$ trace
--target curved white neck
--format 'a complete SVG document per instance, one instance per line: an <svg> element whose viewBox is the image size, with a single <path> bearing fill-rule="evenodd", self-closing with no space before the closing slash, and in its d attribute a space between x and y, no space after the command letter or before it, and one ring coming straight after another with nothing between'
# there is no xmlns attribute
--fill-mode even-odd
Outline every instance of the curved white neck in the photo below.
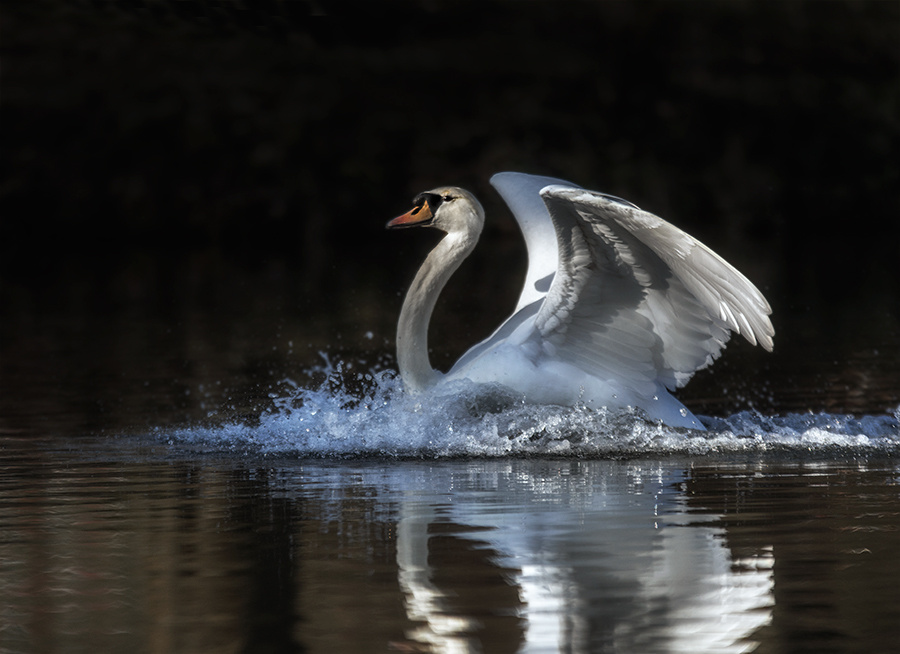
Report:
<svg viewBox="0 0 900 654"><path fill-rule="evenodd" d="M444 237L429 254L417 274L404 300L399 319L397 335L397 354L400 373L409 390L420 391L434 385L442 375L431 367L428 352L428 327L438 297L451 276L476 245L479 234L452 233Z"/></svg>

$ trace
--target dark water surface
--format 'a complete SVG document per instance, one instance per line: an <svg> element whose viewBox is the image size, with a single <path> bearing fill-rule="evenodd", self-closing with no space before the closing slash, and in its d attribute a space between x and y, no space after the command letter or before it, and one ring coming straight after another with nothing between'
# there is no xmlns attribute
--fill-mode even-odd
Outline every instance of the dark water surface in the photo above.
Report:
<svg viewBox="0 0 900 654"><path fill-rule="evenodd" d="M136 438L62 439L4 437L0 509L0 648L6 652L219 652L238 651L378 652L383 651L488 652L891 652L900 638L900 512L900 470L892 456L810 458L795 456L689 459L677 456L623 460L331 461L193 454Z"/></svg>

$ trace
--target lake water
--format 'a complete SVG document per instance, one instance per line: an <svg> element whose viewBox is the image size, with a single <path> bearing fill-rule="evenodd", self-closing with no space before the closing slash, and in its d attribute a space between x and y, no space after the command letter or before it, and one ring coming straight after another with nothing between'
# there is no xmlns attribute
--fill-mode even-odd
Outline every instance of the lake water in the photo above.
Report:
<svg viewBox="0 0 900 654"><path fill-rule="evenodd" d="M761 413L749 408L705 420L708 433L674 431L627 413L612 415L580 409L524 406L500 393L484 394L462 386L447 396L405 396L392 373L388 353L340 357L314 354L293 377L282 377L291 354L259 352L257 363L228 374L227 349L208 346L225 336L223 329L197 330L190 320L170 324L88 320L80 325L73 319L45 322L15 332L17 347L5 349L4 428L0 447L0 652L46 652L891 652L900 640L900 429L897 409L853 416L820 412ZM726 366L718 379L734 386L740 373ZM104 337L73 339L81 329ZM229 327L251 332L252 319ZM34 356L40 342L49 359Z"/></svg>
<svg viewBox="0 0 900 654"><path fill-rule="evenodd" d="M4 652L206 652L210 651L433 652L891 652L900 638L900 567L896 563L900 534L900 473L895 452L843 446L811 453L798 444L784 452L696 456L680 454L607 458L560 457L371 459L357 460L305 458L294 454L230 453L130 436L69 440L4 437L0 496L0 646Z"/></svg>

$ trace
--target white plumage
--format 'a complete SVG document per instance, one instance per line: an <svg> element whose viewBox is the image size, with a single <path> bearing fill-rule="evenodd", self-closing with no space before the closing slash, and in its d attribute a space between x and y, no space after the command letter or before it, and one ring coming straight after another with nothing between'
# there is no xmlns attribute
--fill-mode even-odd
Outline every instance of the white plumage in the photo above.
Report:
<svg viewBox="0 0 900 654"><path fill-rule="evenodd" d="M514 313L489 338L466 352L445 376L432 369L427 354L428 325L437 297L454 271L476 245L485 218L482 206L468 191L454 187L441 187L417 196L414 210L389 222L388 227L433 226L447 233L423 263L406 297L398 326L398 362L404 382L411 391L420 391L451 379L466 378L479 383L500 383L530 402L616 408L635 406L671 426L703 429L701 423L670 393L719 356L732 331L770 351L774 344L769 304L752 283L709 248L675 226L619 198L581 188L558 179L514 173L499 173L490 180L513 212L525 238L529 260L525 282Z"/></svg>

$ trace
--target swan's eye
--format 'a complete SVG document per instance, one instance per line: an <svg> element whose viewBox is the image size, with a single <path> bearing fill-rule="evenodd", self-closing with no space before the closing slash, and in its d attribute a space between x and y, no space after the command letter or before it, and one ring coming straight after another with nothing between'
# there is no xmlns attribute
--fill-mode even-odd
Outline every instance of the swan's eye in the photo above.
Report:
<svg viewBox="0 0 900 654"><path fill-rule="evenodd" d="M448 202L452 201L456 199L456 197L449 194L447 194L442 196L442 198L441 198L443 202Z"/></svg>

